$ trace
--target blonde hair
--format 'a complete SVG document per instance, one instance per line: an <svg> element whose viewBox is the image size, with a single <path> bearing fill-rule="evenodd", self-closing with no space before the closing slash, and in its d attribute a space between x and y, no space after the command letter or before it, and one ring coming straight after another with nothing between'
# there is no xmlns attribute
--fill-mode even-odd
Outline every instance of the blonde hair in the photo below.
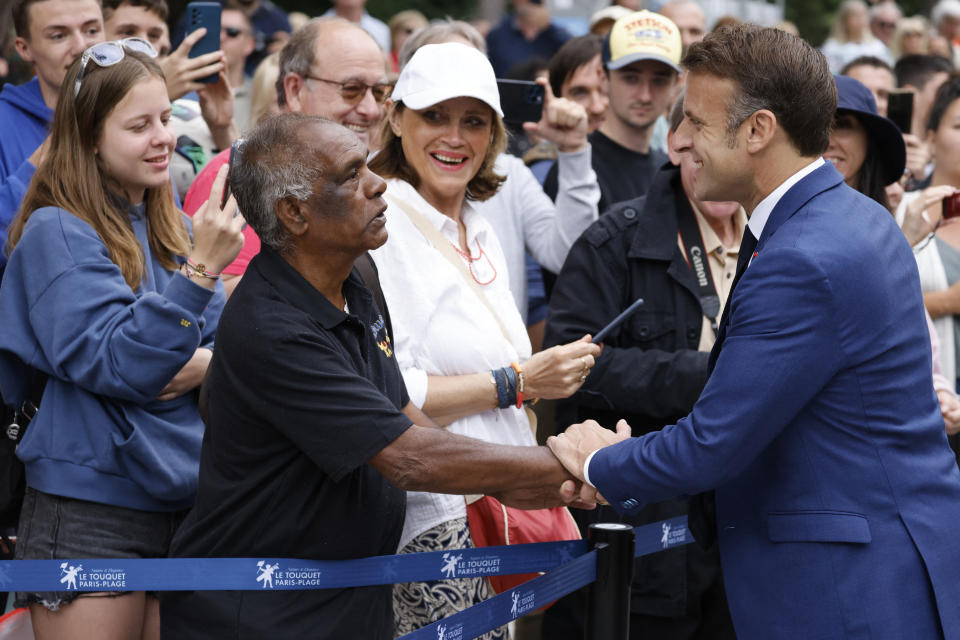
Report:
<svg viewBox="0 0 960 640"><path fill-rule="evenodd" d="M139 288L145 273L145 258L113 179L103 171L102 163L95 151L103 133L103 121L137 83L152 77L164 81L162 70L153 60L139 53L126 50L124 59L114 65L102 68L94 63L88 63L79 94L74 95L75 80L80 68L80 58L73 62L63 82L49 140L49 149L34 175L20 208L9 229L8 236L10 251L16 246L30 217L37 209L50 206L61 208L87 223L94 229L107 249L111 260L119 266L127 284L134 291ZM189 254L191 244L180 211L175 207L171 183L167 182L163 187L148 189L145 196L145 212L148 222L148 240L152 254L165 269L174 270L178 265L173 256Z"/></svg>
<svg viewBox="0 0 960 640"><path fill-rule="evenodd" d="M277 79L279 75L279 52L274 52L263 59L257 67L251 82L251 107L249 123L251 128L257 124L263 117L279 111L277 96Z"/></svg>

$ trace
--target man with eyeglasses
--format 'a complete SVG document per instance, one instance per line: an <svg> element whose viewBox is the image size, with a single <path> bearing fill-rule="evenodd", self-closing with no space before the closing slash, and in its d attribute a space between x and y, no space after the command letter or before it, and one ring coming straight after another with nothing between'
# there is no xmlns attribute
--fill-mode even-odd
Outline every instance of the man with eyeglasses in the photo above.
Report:
<svg viewBox="0 0 960 640"><path fill-rule="evenodd" d="M280 54L277 101L281 111L326 117L346 127L356 134L368 151L379 148L379 126L384 113L384 103L392 87L387 81L383 54L371 36L361 28L341 18L315 18L296 31ZM214 157L200 173L184 198L184 210L189 214L198 209L206 199L219 168L229 160L229 149ZM223 271L222 280L228 295L232 293L250 261L260 250L260 240L251 228L246 227L244 246L236 260Z"/></svg>
<svg viewBox="0 0 960 640"><path fill-rule="evenodd" d="M16 35L15 47L20 57L34 66L36 77L21 86L6 85L0 93L0 218L0 245L6 245L6 230L15 215L45 148L44 144L59 96L60 86L68 68L87 47L104 39L104 28L99 0L14 0L12 10L13 22ZM6 264L6 257L0 254L0 268Z"/></svg>

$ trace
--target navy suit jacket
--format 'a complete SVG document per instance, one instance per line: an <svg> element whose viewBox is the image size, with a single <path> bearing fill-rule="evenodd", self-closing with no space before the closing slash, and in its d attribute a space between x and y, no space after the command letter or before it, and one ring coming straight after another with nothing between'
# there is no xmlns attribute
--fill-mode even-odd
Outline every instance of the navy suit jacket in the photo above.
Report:
<svg viewBox="0 0 960 640"><path fill-rule="evenodd" d="M739 640L865 638L876 639L935 638L960 639L960 472L948 446L931 378L931 355L917 268L912 252L889 212L844 184L841 175L828 163L794 185L776 205L757 244L757 254L729 299L729 318L715 367L691 414L673 426L599 450L590 463L589 478L614 507L626 514L647 503L715 488L719 545L730 607Z"/></svg>

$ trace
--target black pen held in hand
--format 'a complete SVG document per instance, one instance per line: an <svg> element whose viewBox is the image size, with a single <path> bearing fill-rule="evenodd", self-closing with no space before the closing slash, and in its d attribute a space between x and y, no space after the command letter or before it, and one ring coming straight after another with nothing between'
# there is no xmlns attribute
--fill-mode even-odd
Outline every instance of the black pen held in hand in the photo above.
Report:
<svg viewBox="0 0 960 640"><path fill-rule="evenodd" d="M644 302L642 298L639 298L626 309L622 312L600 331L592 338L591 342L595 344L601 343L613 329L617 327L632 314L641 307Z"/></svg>

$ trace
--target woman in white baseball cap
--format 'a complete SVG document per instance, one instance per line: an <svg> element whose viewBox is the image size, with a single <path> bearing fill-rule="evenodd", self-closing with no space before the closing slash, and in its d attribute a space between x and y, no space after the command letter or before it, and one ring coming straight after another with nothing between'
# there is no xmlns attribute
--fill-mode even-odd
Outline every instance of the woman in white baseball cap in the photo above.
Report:
<svg viewBox="0 0 960 640"><path fill-rule="evenodd" d="M482 52L460 43L422 45L405 66L393 90L382 135L383 148L370 162L370 169L388 180L387 243L373 253L393 322L396 356L412 401L435 421L453 432L501 444L529 445L536 444L523 403L525 399L568 397L580 387L600 349L586 340L560 346L533 355L525 326L510 290L506 259L491 225L475 207L495 194L506 179L495 170L495 162L507 142L494 70ZM463 496L409 492L400 552L451 550L472 546ZM494 595L486 579L473 578L429 583L396 584L394 603L397 634L407 633ZM504 627L486 634L483 638L506 638Z"/></svg>

